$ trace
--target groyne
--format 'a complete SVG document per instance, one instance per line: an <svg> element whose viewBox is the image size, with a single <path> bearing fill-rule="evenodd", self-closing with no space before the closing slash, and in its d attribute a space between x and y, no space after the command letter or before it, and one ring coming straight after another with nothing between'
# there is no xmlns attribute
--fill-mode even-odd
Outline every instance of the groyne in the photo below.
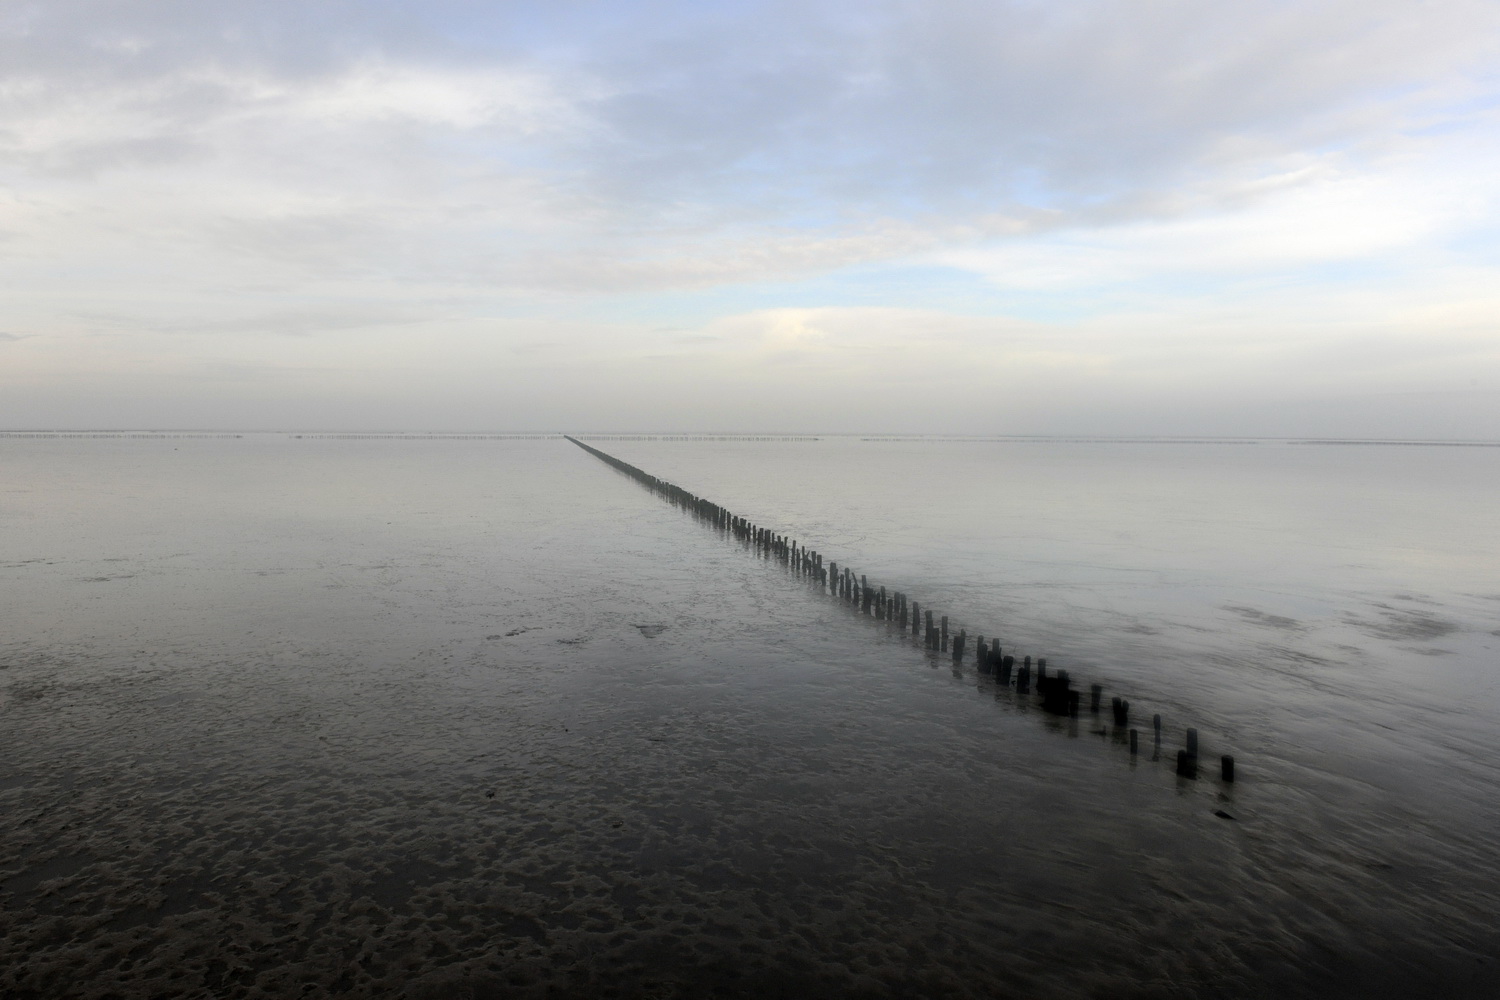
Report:
<svg viewBox="0 0 1500 1000"><path fill-rule="evenodd" d="M1066 670L1049 671L1047 658L1006 649L995 631L974 634L971 648L969 631L902 591L887 587L787 535L734 514L730 510L565 434L564 438L712 528L752 548L759 555L774 560L864 618L883 623L920 644L929 655L950 658L957 669L971 654L978 674L1000 688L1038 702L1044 712L1075 720L1083 713L1083 685ZM1087 715L1100 718L1097 734L1111 737L1134 758L1141 753L1139 729L1131 726L1131 703L1118 695L1110 698L1107 726L1104 719L1103 684L1088 683ZM1197 780L1200 768L1198 730L1189 727L1175 757L1176 773L1184 779ZM1152 715L1152 760L1163 757L1163 726L1161 714ZM1226 754L1220 756L1219 778L1226 783L1235 781L1235 758Z"/></svg>

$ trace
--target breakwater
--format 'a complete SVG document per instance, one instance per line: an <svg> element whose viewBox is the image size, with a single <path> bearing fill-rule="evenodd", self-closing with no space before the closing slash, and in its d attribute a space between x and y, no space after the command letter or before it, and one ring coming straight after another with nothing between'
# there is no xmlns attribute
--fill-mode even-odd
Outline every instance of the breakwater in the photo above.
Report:
<svg viewBox="0 0 1500 1000"><path fill-rule="evenodd" d="M737 515L725 507L638 468L566 434L564 438L659 496L763 557L779 562L793 574L862 616L908 636L930 656L950 658L957 670L971 654L978 674L1000 689L1037 701L1044 712L1076 720L1083 712L1085 686L1066 670L1049 671L1047 657L1020 653L992 630L986 635L975 630L971 642L969 630L903 591L893 589L780 532ZM1091 683L1087 685L1087 715L1101 718L1096 734L1111 737L1134 758L1141 754L1141 729L1132 726L1130 700L1115 695L1110 698L1106 725L1103 684ZM1186 728L1174 760L1177 776L1197 780L1200 769L1200 741L1196 728ZM1162 715L1151 715L1152 761L1164 758ZM1236 780L1235 757L1220 754L1219 778L1227 783Z"/></svg>

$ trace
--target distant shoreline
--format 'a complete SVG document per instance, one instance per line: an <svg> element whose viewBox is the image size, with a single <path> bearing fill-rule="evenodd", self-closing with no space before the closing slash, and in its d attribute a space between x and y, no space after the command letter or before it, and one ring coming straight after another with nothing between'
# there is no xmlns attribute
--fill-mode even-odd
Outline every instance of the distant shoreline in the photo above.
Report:
<svg viewBox="0 0 1500 1000"><path fill-rule="evenodd" d="M1226 445L1286 444L1291 445L1432 447L1461 448L1500 448L1500 441L1480 440L1320 438L1308 437L1214 437L1062 435L966 435L924 434L890 435L776 433L664 433L575 432L582 437L595 441L804 443L834 440L856 440L863 443L996 443ZM398 441L511 440L564 440L564 432L531 432L317 431L257 430L223 431L190 430L18 429L0 431L0 439L99 439L103 440L240 439L250 436L277 436L305 440L394 440Z"/></svg>

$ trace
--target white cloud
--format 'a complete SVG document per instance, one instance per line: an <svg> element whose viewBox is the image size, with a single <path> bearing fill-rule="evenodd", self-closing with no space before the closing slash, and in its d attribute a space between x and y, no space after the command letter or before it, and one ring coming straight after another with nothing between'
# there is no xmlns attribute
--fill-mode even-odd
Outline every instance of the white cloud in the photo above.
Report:
<svg viewBox="0 0 1500 1000"><path fill-rule="evenodd" d="M785 415L860 414L875 387L918 386L947 400L925 412L933 421L983 418L958 390L965 374L1007 385L1037 413L1057 413L1066 394L1098 401L1213 393L1226 400L1278 391L1443 391L1493 373L1500 134L1495 109L1500 7L1480 0L1252 2L919 3L482 5L445 2L346 18L334 7L170 0L144 5L54 0L0 11L0 245L7 326L28 336L8 345L0 392L15 400L108 390L110 372L166 400L206 372L254 372L256 391L272 394L282 367L313 413L317 389L371 400L408 391L392 372L417 367L460 385L489 364L587 381L598 399L616 399L600 371L625 372L665 397L690 382L705 408L746 406L752 380L784 387ZM963 304L923 268L982 276Z"/></svg>
<svg viewBox="0 0 1500 1000"><path fill-rule="evenodd" d="M363 121L402 119L463 129L495 126L526 133L558 128L573 116L571 106L538 75L500 70L448 72L424 68L364 62L302 95L290 95L293 112L316 122Z"/></svg>
<svg viewBox="0 0 1500 1000"><path fill-rule="evenodd" d="M1444 246L1471 232L1495 234L1500 196L1491 179L1500 174L1500 128L1455 141L1445 138L1412 138L1377 159L1330 153L1249 183L1223 182L1205 191L1179 193L1178 204L1164 206L1160 216L1091 227L1075 226L1032 238L938 252L934 261L979 272L998 285L1016 288L1081 291L1103 286L1211 276L1250 279L1268 274L1316 276L1318 267L1343 264L1366 264L1408 270L1415 266L1451 267L1455 262Z"/></svg>

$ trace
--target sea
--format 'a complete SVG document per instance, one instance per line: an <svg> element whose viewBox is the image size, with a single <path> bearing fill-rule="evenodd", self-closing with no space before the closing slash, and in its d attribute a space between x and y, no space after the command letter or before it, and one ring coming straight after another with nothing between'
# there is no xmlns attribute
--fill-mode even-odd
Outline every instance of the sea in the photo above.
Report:
<svg viewBox="0 0 1500 1000"><path fill-rule="evenodd" d="M1500 978L1500 447L1467 442L576 433L574 437L809 548L1022 657L1044 657L1082 690L1102 685L1104 710L1068 716L845 601L554 434L112 433L0 434L0 994L7 998L1015 997L1020 998L1499 997ZM1176 773L1190 727L1200 744L1197 777ZM1129 700L1128 725L1113 724L1114 697Z"/></svg>

